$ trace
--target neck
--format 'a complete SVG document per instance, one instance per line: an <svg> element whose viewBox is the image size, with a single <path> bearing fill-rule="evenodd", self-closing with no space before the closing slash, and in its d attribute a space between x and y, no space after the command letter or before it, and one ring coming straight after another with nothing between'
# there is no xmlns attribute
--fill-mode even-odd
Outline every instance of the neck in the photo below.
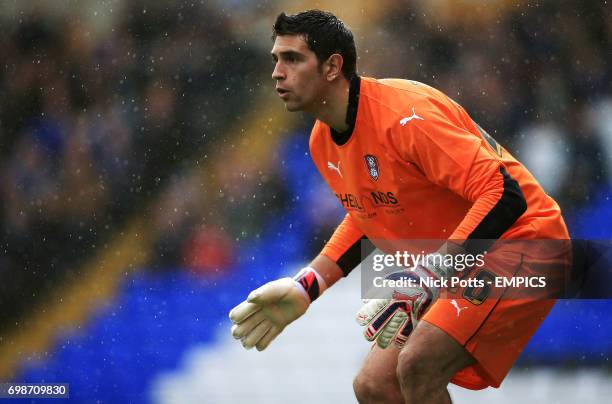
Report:
<svg viewBox="0 0 612 404"><path fill-rule="evenodd" d="M330 85L329 91L322 97L317 107L313 112L314 116L319 120L323 122L338 132L343 132L349 129L349 126L346 121L349 97L349 91L350 85L348 80L341 78Z"/></svg>

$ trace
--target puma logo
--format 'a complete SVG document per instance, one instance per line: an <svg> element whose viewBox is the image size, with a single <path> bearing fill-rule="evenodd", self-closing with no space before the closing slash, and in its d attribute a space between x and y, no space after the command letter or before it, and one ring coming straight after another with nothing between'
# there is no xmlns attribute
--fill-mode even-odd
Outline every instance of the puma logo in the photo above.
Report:
<svg viewBox="0 0 612 404"><path fill-rule="evenodd" d="M468 306L463 307L459 307L459 305L455 299L452 299L450 302L455 308L457 311L457 317L459 317L461 311L462 311L469 308Z"/></svg>
<svg viewBox="0 0 612 404"><path fill-rule="evenodd" d="M409 122L414 119L420 120L424 120L425 119L421 117L417 115L416 116L415 107L412 108L413 114L414 115L406 117L400 120L400 124L403 126L404 126Z"/></svg>
<svg viewBox="0 0 612 404"><path fill-rule="evenodd" d="M337 172L340 177L342 178L342 175L340 169L340 162L339 160L337 166L330 162L329 161L327 167Z"/></svg>

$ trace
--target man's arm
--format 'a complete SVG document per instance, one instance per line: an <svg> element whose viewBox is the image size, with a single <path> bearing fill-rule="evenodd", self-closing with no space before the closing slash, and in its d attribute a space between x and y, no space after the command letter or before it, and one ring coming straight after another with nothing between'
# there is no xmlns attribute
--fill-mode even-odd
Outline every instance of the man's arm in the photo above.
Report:
<svg viewBox="0 0 612 404"><path fill-rule="evenodd" d="M371 246L369 243L362 246L362 242L367 241L367 237L364 234L358 227L350 214L346 214L345 217L336 229L330 239L321 252L321 255L327 257L338 266L342 273L342 276L346 276L372 251L361 251L365 248L370 250Z"/></svg>
<svg viewBox="0 0 612 404"><path fill-rule="evenodd" d="M401 129L396 137L398 150L404 159L417 165L428 180L439 186L450 190L473 204L462 221L458 225L449 238L462 244L469 239L499 239L519 218L527 209L526 200L516 179L512 177L502 155L505 151L495 143L496 149L485 139L492 139L484 130L474 123L466 112L461 109L464 119L475 127L468 129L466 121L460 124L454 119L449 118L443 110L430 106L422 111L425 120Z"/></svg>
<svg viewBox="0 0 612 404"><path fill-rule="evenodd" d="M317 271L317 272L324 280L328 288L334 284L340 279L344 276L344 274L339 265L326 255L320 254L308 265Z"/></svg>

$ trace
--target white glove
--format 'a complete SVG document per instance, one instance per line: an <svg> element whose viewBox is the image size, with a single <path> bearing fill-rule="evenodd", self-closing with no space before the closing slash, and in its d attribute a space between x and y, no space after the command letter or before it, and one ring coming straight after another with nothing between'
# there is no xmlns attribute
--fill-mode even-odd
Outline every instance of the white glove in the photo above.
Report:
<svg viewBox="0 0 612 404"><path fill-rule="evenodd" d="M392 342L400 348L405 344L411 332L416 326L418 321L439 295L439 287L433 286L434 280L447 279L453 272L452 268L435 264L442 262L440 254L429 254L423 266L419 265L413 270L403 270L391 273L385 279L400 281L413 281L409 286L400 286L394 288L391 298L387 299L370 299L364 300L364 304L357 314L357 321L360 325L365 327L364 336L369 341L375 341L382 348L386 348ZM421 285L420 278L429 278L431 287Z"/></svg>
<svg viewBox="0 0 612 404"><path fill-rule="evenodd" d="M255 346L258 351L262 351L283 331L286 326L304 314L310 304L310 298L302 285L292 278L287 277L270 282L251 292L246 300L231 310L229 316L234 324L232 328L232 335L241 341L244 348L249 349Z"/></svg>

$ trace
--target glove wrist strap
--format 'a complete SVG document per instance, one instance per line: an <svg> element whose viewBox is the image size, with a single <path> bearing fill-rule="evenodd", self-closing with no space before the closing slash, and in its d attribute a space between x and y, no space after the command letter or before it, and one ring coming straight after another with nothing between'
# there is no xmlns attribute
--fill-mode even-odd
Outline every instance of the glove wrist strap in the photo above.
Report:
<svg viewBox="0 0 612 404"><path fill-rule="evenodd" d="M299 286L304 291L310 302L312 302L318 298L327 288L324 278L312 267L305 267L300 270L293 278Z"/></svg>

